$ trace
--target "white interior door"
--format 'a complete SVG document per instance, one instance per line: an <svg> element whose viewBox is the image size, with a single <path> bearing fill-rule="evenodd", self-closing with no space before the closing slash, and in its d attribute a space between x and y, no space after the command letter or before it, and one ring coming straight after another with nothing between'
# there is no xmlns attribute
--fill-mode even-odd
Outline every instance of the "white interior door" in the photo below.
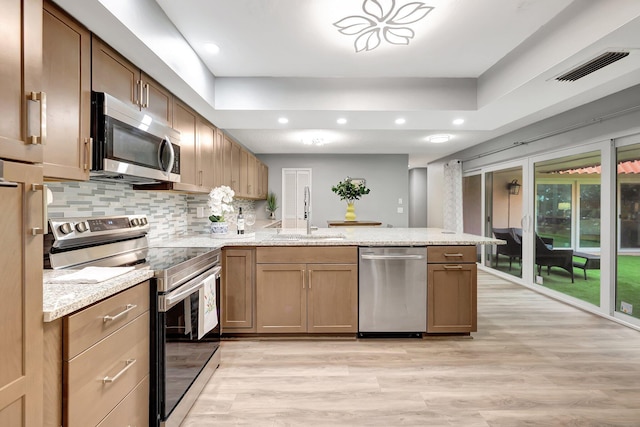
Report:
<svg viewBox="0 0 640 427"><path fill-rule="evenodd" d="M304 218L304 189L307 185L311 191L311 168L283 168L282 173L282 204L283 208L282 219L282 228L305 228L306 224ZM313 197L311 197L310 210L312 210L312 204Z"/></svg>

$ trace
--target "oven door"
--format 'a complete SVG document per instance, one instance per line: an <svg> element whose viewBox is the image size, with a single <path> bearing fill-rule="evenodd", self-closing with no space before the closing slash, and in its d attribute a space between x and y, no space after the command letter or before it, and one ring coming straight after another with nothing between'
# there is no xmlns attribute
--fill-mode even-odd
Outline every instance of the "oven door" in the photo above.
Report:
<svg viewBox="0 0 640 427"><path fill-rule="evenodd" d="M219 349L220 333L220 309L217 300L220 288L220 266L211 269L168 293L158 295L157 334L157 374L158 414L160 425L179 425L201 390L191 390L192 388L203 387L218 363L211 368L210 360ZM198 383L198 376L207 376Z"/></svg>

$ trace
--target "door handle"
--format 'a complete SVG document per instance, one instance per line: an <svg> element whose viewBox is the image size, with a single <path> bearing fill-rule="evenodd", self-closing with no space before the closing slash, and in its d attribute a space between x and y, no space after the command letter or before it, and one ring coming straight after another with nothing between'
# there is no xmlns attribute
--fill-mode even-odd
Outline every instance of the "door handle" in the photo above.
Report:
<svg viewBox="0 0 640 427"><path fill-rule="evenodd" d="M39 129L40 136L33 135L29 135L28 140L30 144L35 145L45 145L46 141L46 92L30 92L28 97L28 101L39 102L39 111L40 121L39 125L40 131ZM30 133L31 131L31 116L32 115L28 114L27 120ZM28 107L27 112L31 111Z"/></svg>
<svg viewBox="0 0 640 427"><path fill-rule="evenodd" d="M173 148L172 144L168 136L165 136L160 145L158 152L158 162L159 166L167 175L169 177L173 168L175 160L175 152ZM169 161L166 169L163 168L162 155L165 145L168 147L170 155Z"/></svg>
<svg viewBox="0 0 640 427"><path fill-rule="evenodd" d="M422 260L426 258L421 255L373 255L363 254L360 259L371 260Z"/></svg>
<svg viewBox="0 0 640 427"><path fill-rule="evenodd" d="M30 230L33 236L40 234L48 234L48 204L47 189L46 185L42 184L32 184L32 192L42 191L42 203L43 207L42 212L42 227L34 227Z"/></svg>

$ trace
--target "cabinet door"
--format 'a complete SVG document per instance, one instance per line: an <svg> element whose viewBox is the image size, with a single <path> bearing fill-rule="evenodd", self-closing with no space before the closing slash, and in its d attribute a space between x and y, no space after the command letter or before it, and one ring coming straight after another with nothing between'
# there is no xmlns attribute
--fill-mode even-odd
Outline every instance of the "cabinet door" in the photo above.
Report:
<svg viewBox="0 0 640 427"><path fill-rule="evenodd" d="M203 190L208 191L214 187L214 150L216 134L216 130L215 127L205 120L199 117L198 122L198 146L197 167L199 176L198 177L198 185L204 188Z"/></svg>
<svg viewBox="0 0 640 427"><path fill-rule="evenodd" d="M213 174L214 178L214 182L213 187L224 185L224 134L219 129L215 128L216 134L215 133L214 153Z"/></svg>
<svg viewBox="0 0 640 427"><path fill-rule="evenodd" d="M240 149L240 154L239 152L240 160L239 185L238 196L245 197L249 197L250 195L249 167L250 155L246 150Z"/></svg>
<svg viewBox="0 0 640 427"><path fill-rule="evenodd" d="M221 297L221 319L222 332L255 332L254 317L254 250L246 249L225 249L223 255L223 267Z"/></svg>
<svg viewBox="0 0 640 427"><path fill-rule="evenodd" d="M41 91L42 51L42 0L0 0L0 50L1 54L0 81L0 158L4 158L36 163L42 162L43 149L41 138L30 139L30 135L42 137L42 121L45 109L41 109L39 114L37 107L43 105L43 101L27 101L30 91Z"/></svg>
<svg viewBox="0 0 640 427"><path fill-rule="evenodd" d="M241 173L241 155L242 151L240 146L232 142L231 145L231 187L236 193L240 195L244 195L240 185L241 185L240 179Z"/></svg>
<svg viewBox="0 0 640 427"><path fill-rule="evenodd" d="M339 264L314 265L309 263L308 268L308 333L355 333L358 329L358 296L357 292L358 284L357 265Z"/></svg>
<svg viewBox="0 0 640 427"><path fill-rule="evenodd" d="M165 88L143 72L141 72L141 79L143 87L143 98L141 101L141 107L145 112L155 119L169 126L173 127L173 95Z"/></svg>
<svg viewBox="0 0 640 427"><path fill-rule="evenodd" d="M89 31L68 17L56 7L47 2L44 6L43 17L43 87L47 95L47 141L44 147L44 176L57 179L88 180L91 159L90 154L91 72L91 44Z"/></svg>
<svg viewBox="0 0 640 427"><path fill-rule="evenodd" d="M199 177L197 159L197 141L196 137L197 133L197 114L187 106L180 102L176 102L174 108L174 128L180 131L181 136L180 143L180 168L181 182L174 185L175 189L186 191L204 192L208 191L199 185Z"/></svg>
<svg viewBox="0 0 640 427"><path fill-rule="evenodd" d="M41 235L33 236L32 227L43 227L42 191L32 191L32 184L42 184L42 167L36 166L0 161L0 177L6 181L0 184L0 233L2 237L2 249L0 253L0 266L2 289L0 301L0 318L4 329L0 337L0 422L0 426L42 426L43 388L43 369L42 364L43 346L42 297L42 250L43 240Z"/></svg>
<svg viewBox="0 0 640 427"><path fill-rule="evenodd" d="M264 163L260 162L260 189L259 198L262 199L266 199L268 194L268 168Z"/></svg>
<svg viewBox="0 0 640 427"><path fill-rule="evenodd" d="M428 291L427 300L428 304L427 323L427 333L444 333L473 332L477 330L477 268L475 264L428 264Z"/></svg>
<svg viewBox="0 0 640 427"><path fill-rule="evenodd" d="M257 264L256 269L256 292L257 300L256 309L257 333L307 333L307 317L306 268L305 264Z"/></svg>
<svg viewBox="0 0 640 427"><path fill-rule="evenodd" d="M116 52L103 42L94 36L92 39L92 90L99 92L105 92L126 103L134 104L139 107L140 87L140 70Z"/></svg>
<svg viewBox="0 0 640 427"><path fill-rule="evenodd" d="M257 171L258 167L258 162L254 155L249 154L248 157L247 180L248 182L248 196L251 198L257 198L258 194L258 175Z"/></svg>
<svg viewBox="0 0 640 427"><path fill-rule="evenodd" d="M232 171L233 167L232 162L232 150L234 145L232 141L225 135L223 135L222 145L223 171L223 185L233 188L232 183Z"/></svg>

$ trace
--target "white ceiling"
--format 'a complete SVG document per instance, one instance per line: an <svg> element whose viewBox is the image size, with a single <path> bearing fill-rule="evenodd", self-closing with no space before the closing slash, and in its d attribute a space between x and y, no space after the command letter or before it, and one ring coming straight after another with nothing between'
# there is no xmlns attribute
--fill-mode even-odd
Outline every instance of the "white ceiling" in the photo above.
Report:
<svg viewBox="0 0 640 427"><path fill-rule="evenodd" d="M424 7L434 7L420 21L399 25L377 24L396 28L396 34L415 34L406 45L391 44L382 38L378 47L368 51L355 52L356 35L341 34L333 24L348 16L366 16L376 25L376 13L394 12L416 0L154 0L57 0L61 6L252 151L256 153L408 153L413 168L542 119L640 83L640 0L420 0ZM631 51L629 56L574 83L559 83L552 78L612 48ZM450 143L434 144L424 141L428 134L443 133L452 135ZM320 147L310 147L300 142L307 135L320 135L326 143ZM221 51L214 56L204 49L205 42L216 42ZM464 125L452 125L454 118L465 118ZM335 122L340 116L349 120L342 126ZM401 116L407 120L402 126L393 121ZM277 118L287 116L289 123L279 124ZM407 18L423 16L419 12Z"/></svg>

